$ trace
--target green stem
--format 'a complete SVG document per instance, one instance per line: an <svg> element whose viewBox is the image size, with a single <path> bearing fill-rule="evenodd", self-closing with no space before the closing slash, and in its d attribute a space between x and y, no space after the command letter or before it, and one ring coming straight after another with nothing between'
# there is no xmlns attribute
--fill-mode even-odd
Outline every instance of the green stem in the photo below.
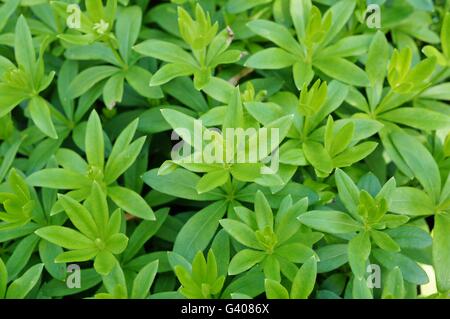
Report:
<svg viewBox="0 0 450 319"><path fill-rule="evenodd" d="M206 67L206 48L202 48L204 49L196 50L192 50L195 57L199 63L199 64L202 69L205 65Z"/></svg>
<svg viewBox="0 0 450 319"><path fill-rule="evenodd" d="M119 53L115 48L111 40L112 39L108 39L107 43L109 48L110 48L118 62L123 66L121 67L127 67L127 63L124 61Z"/></svg>
<svg viewBox="0 0 450 319"><path fill-rule="evenodd" d="M49 107L52 115L58 120L66 125L70 129L74 127L74 123L68 119L56 109L53 105L49 104Z"/></svg>

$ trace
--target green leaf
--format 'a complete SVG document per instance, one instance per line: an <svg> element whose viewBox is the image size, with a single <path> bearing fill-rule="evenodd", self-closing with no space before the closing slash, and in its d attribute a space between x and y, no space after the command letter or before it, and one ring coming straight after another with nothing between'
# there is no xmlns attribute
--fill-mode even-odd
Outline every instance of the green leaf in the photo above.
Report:
<svg viewBox="0 0 450 319"><path fill-rule="evenodd" d="M115 29L116 30L115 34L119 43L119 51L126 62L127 60L128 62L131 49L134 44L138 38L139 32L141 27L142 17L142 12L139 6L132 6L126 8L122 10L118 16Z"/></svg>
<svg viewBox="0 0 450 319"><path fill-rule="evenodd" d="M347 57L363 55L367 52L372 36L366 34L362 35L358 35L348 36L341 39L334 44L326 48L318 54L318 57L334 56L337 57Z"/></svg>
<svg viewBox="0 0 450 319"><path fill-rule="evenodd" d="M332 143L329 150L330 156L334 157L336 155L344 151L349 145L354 135L355 129L355 125L351 122L350 122L346 124L334 135Z"/></svg>
<svg viewBox="0 0 450 319"><path fill-rule="evenodd" d="M359 279L364 277L366 270L366 264L370 254L371 248L370 237L367 232L361 232L355 237L349 241L348 248L348 258L350 266L355 277Z"/></svg>
<svg viewBox="0 0 450 319"><path fill-rule="evenodd" d="M401 247L407 249L423 249L432 246L432 239L428 232L416 226L411 226L407 225L403 226L393 229L387 230L387 232L397 243Z"/></svg>
<svg viewBox="0 0 450 319"><path fill-rule="evenodd" d="M314 255L314 251L309 247L304 244L300 243L290 243L277 247L276 248L276 254L294 263L303 263L307 261L310 257Z"/></svg>
<svg viewBox="0 0 450 319"><path fill-rule="evenodd" d="M192 260L195 255L198 251L203 251L209 244L215 234L218 227L220 219L223 218L226 211L227 204L223 201L219 201L208 206L196 213L183 225L176 238L173 251L179 254L189 260Z"/></svg>
<svg viewBox="0 0 450 319"><path fill-rule="evenodd" d="M104 140L102 126L100 119L96 111L94 110L89 117L86 128L85 143L85 148L87 159L89 164L103 170L104 162Z"/></svg>
<svg viewBox="0 0 450 319"><path fill-rule="evenodd" d="M122 299L126 299L128 297L127 286L124 272L121 267L118 261L114 259L111 259L110 264L111 269L106 273L102 274L103 278L103 283L106 289L112 298Z"/></svg>
<svg viewBox="0 0 450 319"><path fill-rule="evenodd" d="M91 193L85 202L85 207L89 209L90 214L92 214L92 219L95 227L90 226L90 228L94 228L99 235L105 236L108 225L109 217L109 211L106 199L106 195L98 183L94 181L92 185ZM72 200L67 196L65 196L67 203L72 202L72 208L78 206L79 211L85 211L85 209L74 203L77 203ZM92 225L91 221L91 218L87 217L85 212L84 212L86 220L89 225ZM64 206L64 202L60 202Z"/></svg>
<svg viewBox="0 0 450 319"><path fill-rule="evenodd" d="M151 237L155 235L164 223L168 216L169 210L170 209L166 208L155 211L156 221L142 221L136 228L132 234L129 241L126 249L123 254L123 261L127 262L133 258Z"/></svg>
<svg viewBox="0 0 450 319"><path fill-rule="evenodd" d="M1 8L0 11L0 31L2 31L11 15L13 14L19 5L20 4L20 0L14 0L6 2Z"/></svg>
<svg viewBox="0 0 450 319"><path fill-rule="evenodd" d="M255 212L256 220L259 230L263 230L267 227L269 227L272 231L273 229L273 214L270 205L264 195L261 191L257 191L255 198Z"/></svg>
<svg viewBox="0 0 450 319"><path fill-rule="evenodd" d="M365 158L369 155L375 150L378 145L376 142L365 142L350 148L345 151L334 158L333 159L333 163L335 167L346 167L351 165Z"/></svg>
<svg viewBox="0 0 450 319"><path fill-rule="evenodd" d="M50 242L58 245L65 248L70 249L85 249L94 247L94 242L82 234L70 228L59 226L47 226L34 231L37 235Z"/></svg>
<svg viewBox="0 0 450 319"><path fill-rule="evenodd" d="M134 90L141 95L148 98L156 99L165 97L162 91L159 87L149 87L150 81L153 75L147 70L136 65L130 67L126 73L125 77L127 81Z"/></svg>
<svg viewBox="0 0 450 319"><path fill-rule="evenodd" d="M87 3L86 2L86 7L88 15L91 19L99 18L103 18L104 16L104 10L103 5L101 0L92 0Z"/></svg>
<svg viewBox="0 0 450 319"><path fill-rule="evenodd" d="M258 251L249 249L243 249L236 254L232 259L229 266L228 271L228 275L236 275L246 271L262 261L266 256L262 251Z"/></svg>
<svg viewBox="0 0 450 319"><path fill-rule="evenodd" d="M80 274L83 279L83 285L79 288L71 288L67 287L67 282L53 279L47 282L42 285L42 291L46 296L53 297L60 297L73 295L87 290L97 285L101 282L102 278L96 273L94 269L90 268L91 269L82 269Z"/></svg>
<svg viewBox="0 0 450 319"><path fill-rule="evenodd" d="M270 0L249 0L244 3L239 0L229 0L226 7L228 12L232 13L234 14L243 12L255 7L258 6L265 4L270 2Z"/></svg>
<svg viewBox="0 0 450 319"><path fill-rule="evenodd" d="M151 208L141 196L135 192L127 188L119 186L109 186L107 189L108 196L114 201L114 203L125 211L137 217L147 220L155 220L154 212Z"/></svg>
<svg viewBox="0 0 450 319"><path fill-rule="evenodd" d="M244 245L256 249L261 249L263 248L257 239L254 231L245 224L231 219L222 219L220 222L221 226L235 239Z"/></svg>
<svg viewBox="0 0 450 319"><path fill-rule="evenodd" d="M32 255L39 240L39 237L34 234L31 234L26 237L20 241L6 263L6 267L8 275L8 279L11 280L16 278L18 274L22 271L29 261L31 256Z"/></svg>
<svg viewBox="0 0 450 319"><path fill-rule="evenodd" d="M297 41L293 38L287 29L283 26L274 22L265 20L255 20L248 23L247 26L255 33L271 41L287 51L300 56L303 56L303 51L301 47Z"/></svg>
<svg viewBox="0 0 450 319"><path fill-rule="evenodd" d="M394 267L389 273L387 277L386 282L383 288L382 295L382 299L400 299L404 298L405 294L405 288L403 280L403 276L401 271L399 267Z"/></svg>
<svg viewBox="0 0 450 319"><path fill-rule="evenodd" d="M308 141L303 144L303 149L306 159L318 170L327 174L331 173L333 168L333 164L332 160L330 156L326 151L324 147L319 143Z"/></svg>
<svg viewBox="0 0 450 319"><path fill-rule="evenodd" d="M77 75L70 85L67 94L69 98L73 99L82 95L99 82L121 71L117 68L112 66L95 66L82 71L82 72Z"/></svg>
<svg viewBox="0 0 450 319"><path fill-rule="evenodd" d="M338 80L348 84L353 85L360 87L366 87L370 85L370 81L365 72L354 64L345 59L336 57L329 57L326 59L321 59L314 61L314 66L327 75Z"/></svg>
<svg viewBox="0 0 450 319"><path fill-rule="evenodd" d="M230 92L229 99L229 104L226 111L225 116L223 120L222 130L224 131L226 137L226 128L241 128L244 124L244 116L241 98L241 94L238 86Z"/></svg>
<svg viewBox="0 0 450 319"><path fill-rule="evenodd" d="M354 218L359 218L359 216L357 208L359 204L359 194L360 192L358 188L351 178L343 171L341 169L337 169L335 173L335 178L340 200L341 200L348 211Z"/></svg>
<svg viewBox="0 0 450 319"><path fill-rule="evenodd" d="M143 178L144 182L157 191L177 197L187 199L200 201L217 200L224 198L224 194L220 190L216 189L207 193L199 194L196 189L195 186L201 178L197 175L187 170L179 168L168 175L159 176L157 173L158 169L151 170L144 174Z"/></svg>
<svg viewBox="0 0 450 319"><path fill-rule="evenodd" d="M312 80L314 76L314 72L312 68L312 64L307 63L303 61L297 61L293 66L293 75L295 84L297 88L297 89L301 90L302 89L304 85L309 85Z"/></svg>
<svg viewBox="0 0 450 319"><path fill-rule="evenodd" d="M199 121L187 115L175 110L167 109L161 109L161 112L164 118L170 125L179 136L187 143L192 146L196 147L195 140L196 132L199 131L203 135L203 127Z"/></svg>
<svg viewBox="0 0 450 319"><path fill-rule="evenodd" d="M154 39L150 39L137 45L132 48L137 52L143 55L152 57L161 60L172 63L176 63L181 64L188 63L193 66L195 66L198 64L193 59L191 55L178 46L169 42Z"/></svg>
<svg viewBox="0 0 450 319"><path fill-rule="evenodd" d="M362 229L362 226L348 215L342 212L336 211L323 211L315 210L303 214L298 217L300 222L312 228L329 233L334 234L340 234L354 232Z"/></svg>
<svg viewBox="0 0 450 319"><path fill-rule="evenodd" d="M274 280L269 279L265 279L265 285L266 295L268 299L289 299L289 294L287 290L278 282Z"/></svg>
<svg viewBox="0 0 450 319"><path fill-rule="evenodd" d="M450 89L450 83L446 82L448 83L442 83L431 87L427 89L421 94L421 98L427 99L431 99L442 100L446 101L450 100L449 87Z"/></svg>
<svg viewBox="0 0 450 319"><path fill-rule="evenodd" d="M106 251L100 251L95 258L94 265L95 270L101 275L104 276L108 275L112 271L115 266L117 262L115 258L110 252Z"/></svg>
<svg viewBox="0 0 450 319"><path fill-rule="evenodd" d="M291 293L291 299L307 299L312 292L314 288L315 283L317 274L317 265L316 258L317 257L313 256L306 262L301 266L296 275L292 284Z"/></svg>
<svg viewBox="0 0 450 319"><path fill-rule="evenodd" d="M213 240L211 244L211 250L214 254L216 256L217 270L219 276L226 276L228 271L230 256L230 240L228 235L225 230L221 229L216 235Z"/></svg>
<svg viewBox="0 0 450 319"><path fill-rule="evenodd" d="M112 110L116 104L121 102L122 100L124 89L124 74L115 74L109 78L106 82L103 88L103 99L107 108Z"/></svg>
<svg viewBox="0 0 450 319"><path fill-rule="evenodd" d="M8 85L3 83L0 83L0 93L2 97L0 101L0 118L5 116L7 114L15 107L25 99L27 98L26 93Z"/></svg>
<svg viewBox="0 0 450 319"><path fill-rule="evenodd" d="M268 255L264 260L262 264L263 269L264 273L266 279L270 279L274 280L279 281L281 280L280 271L280 264L279 259L272 255Z"/></svg>
<svg viewBox="0 0 450 319"><path fill-rule="evenodd" d="M426 273L419 265L409 258L404 255L397 253L389 252L379 249L373 249L373 255L382 265L388 269L392 269L399 266L405 280L411 283L418 285L422 285L428 283L429 279Z"/></svg>
<svg viewBox="0 0 450 319"><path fill-rule="evenodd" d="M88 165L81 156L77 153L69 149L64 148L60 148L55 155L56 161L59 165L68 170L73 171L84 174L88 171Z"/></svg>
<svg viewBox="0 0 450 319"><path fill-rule="evenodd" d="M121 62L118 58L108 46L102 43L94 42L95 43L85 45L84 43L81 43L76 46L73 46L67 49L65 53L66 58L76 60L101 60L120 67L121 66ZM70 82L66 83L65 90L67 90L73 79L77 75L78 71L78 66L71 75ZM70 35L60 35L63 37L60 39L65 39L65 37Z"/></svg>
<svg viewBox="0 0 450 319"><path fill-rule="evenodd" d="M235 90L231 83L220 78L216 77L211 77L208 83L202 90L208 95L216 100L224 103L228 103L228 102L233 90ZM218 112L222 108L214 108L209 111L212 113Z"/></svg>
<svg viewBox="0 0 450 319"><path fill-rule="evenodd" d="M448 58L450 58L450 14L447 12L445 15L441 31L441 38L442 48L444 55Z"/></svg>
<svg viewBox="0 0 450 319"><path fill-rule="evenodd" d="M4 298L6 291L8 279L8 275L7 270L4 263L2 259L0 257L0 298Z"/></svg>
<svg viewBox="0 0 450 319"><path fill-rule="evenodd" d="M247 67L261 69L280 69L288 67L296 63L296 57L288 52L282 49L276 48L267 48L269 49L264 49L251 56L246 62L245 65Z"/></svg>
<svg viewBox="0 0 450 319"><path fill-rule="evenodd" d="M27 178L27 182L33 186L45 187L49 188L62 189L78 189L91 186L91 181L87 177L79 173L72 171L64 169L58 168L49 168L47 169L41 170L34 173Z"/></svg>
<svg viewBox="0 0 450 319"><path fill-rule="evenodd" d="M169 63L160 68L152 77L150 82L150 86L158 86L166 83L170 81L175 78L185 76L192 75L194 71L193 67L187 64L183 63Z"/></svg>
<svg viewBox="0 0 450 319"><path fill-rule="evenodd" d="M50 137L55 139L58 137L54 126L51 118L50 109L48 103L41 97L37 96L30 99L28 106L30 113L31 118L37 127L44 133Z"/></svg>
<svg viewBox="0 0 450 319"><path fill-rule="evenodd" d="M412 216L422 216L433 215L435 211L435 207L434 206L431 198L424 192L422 190L410 187L397 187L393 192L391 196L389 208L390 211L398 214L402 214Z"/></svg>
<svg viewBox="0 0 450 319"><path fill-rule="evenodd" d="M330 272L331 271L338 268L348 262L348 251L347 244L336 244L332 245L328 245L324 246L318 248L316 252L319 258L319 261L317 267L317 272L320 273Z"/></svg>
<svg viewBox="0 0 450 319"><path fill-rule="evenodd" d="M308 207L308 198L306 197L298 201L293 205L292 204L291 196L288 196L286 200L285 198L282 203L286 203L287 207L283 211L282 209L283 205L281 204L278 212L276 216L275 225L275 232L277 236L278 242L280 244L291 238L298 230L300 227L300 223L297 219L298 215L305 213Z"/></svg>
<svg viewBox="0 0 450 319"><path fill-rule="evenodd" d="M429 131L443 129L450 127L450 117L440 113L430 110L423 108L414 107L414 108L403 107L381 114L379 118L386 120L405 125L418 129L423 130L427 130Z"/></svg>
<svg viewBox="0 0 450 319"><path fill-rule="evenodd" d="M90 212L82 205L70 197L64 195L60 195L59 201L64 209L64 210L71 221L74 225L78 229L85 235L90 239L94 240L98 237L99 233L96 223L93 218Z"/></svg>
<svg viewBox="0 0 450 319"><path fill-rule="evenodd" d="M200 178L200 179L196 185L196 189L199 194L207 193L208 192L212 190L225 184L229 179L229 173L225 170L219 170L215 171L209 172Z"/></svg>
<svg viewBox="0 0 450 319"><path fill-rule="evenodd" d="M35 50L33 45L31 33L26 20L24 16L22 15L18 18L15 30L15 39L14 44L15 54L15 58L18 65L21 68L33 79L35 75L36 65L36 59Z"/></svg>
<svg viewBox="0 0 450 319"><path fill-rule="evenodd" d="M133 282L133 288L131 294L131 298L136 299L145 299L148 295L152 284L156 275L158 269L159 261L157 260L150 263L146 266L142 268L135 278Z"/></svg>
<svg viewBox="0 0 450 319"><path fill-rule="evenodd" d="M225 289L222 294L222 296L227 297L231 295L231 293L242 293L252 297L255 297L259 295L264 292L264 276L263 272L259 269L255 269L249 271L243 275L238 277L231 282Z"/></svg>
<svg viewBox="0 0 450 319"><path fill-rule="evenodd" d="M97 248L88 248L84 249L79 249L68 251L65 252L60 254L55 258L54 262L57 263L79 262L82 262L92 260L98 253L98 252Z"/></svg>
<svg viewBox="0 0 450 319"><path fill-rule="evenodd" d="M55 279L63 282L66 278L66 270L67 272L66 264L60 263L61 264L54 263L57 256L63 253L63 249L57 245L44 240L40 240L39 245L39 255L48 273Z"/></svg>
<svg viewBox="0 0 450 319"><path fill-rule="evenodd" d="M400 247L399 246L389 235L384 232L372 230L370 234L373 240L378 246L379 247L385 250L394 252L398 252L400 251Z"/></svg>
<svg viewBox="0 0 450 319"><path fill-rule="evenodd" d="M138 139L132 143L128 145L117 145L115 144L112 152L107 162L105 169L105 183L110 184L116 180L135 163L143 147L146 140L145 136ZM117 152L114 152L114 148L116 148Z"/></svg>
<svg viewBox="0 0 450 319"><path fill-rule="evenodd" d="M362 277L362 278L353 277L352 288L352 298L357 299L373 299L373 296L371 290L368 285L366 279Z"/></svg>
<svg viewBox="0 0 450 319"><path fill-rule="evenodd" d="M28 294L38 282L40 278L44 265L42 264L36 264L27 270L22 276L11 283L6 294L6 299L21 299L25 298Z"/></svg>
<svg viewBox="0 0 450 319"><path fill-rule="evenodd" d="M443 212L435 215L434 223L433 238L433 264L436 274L436 279L438 290L441 292L448 292L450 289L450 238L449 234L450 228L450 217L448 213Z"/></svg>
<svg viewBox="0 0 450 319"><path fill-rule="evenodd" d="M331 6L329 10L331 11L332 19L332 23L329 31L326 35L324 40L324 44L330 43L339 33L342 30L354 11L356 3L354 0L344 0L338 2Z"/></svg>
<svg viewBox="0 0 450 319"><path fill-rule="evenodd" d="M305 28L312 6L311 0L291 0L290 3L290 12L292 19L298 37L301 41L305 36Z"/></svg>
<svg viewBox="0 0 450 319"><path fill-rule="evenodd" d="M438 201L441 190L441 180L438 167L434 159L428 150L415 138L404 133L398 132L394 132L392 135L392 141L395 146L408 166L422 185L427 193L429 194L434 202Z"/></svg>

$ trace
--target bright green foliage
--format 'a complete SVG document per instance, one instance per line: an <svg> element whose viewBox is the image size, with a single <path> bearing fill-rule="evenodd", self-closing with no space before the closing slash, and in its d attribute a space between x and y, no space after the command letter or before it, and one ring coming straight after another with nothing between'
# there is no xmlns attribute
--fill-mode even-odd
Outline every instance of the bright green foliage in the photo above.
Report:
<svg viewBox="0 0 450 319"><path fill-rule="evenodd" d="M81 0L71 1L9 0L0 2L0 298L194 299L362 299L449 298L450 286L450 1L412 0L379 1L347 0Z"/></svg>
<svg viewBox="0 0 450 319"><path fill-rule="evenodd" d="M63 40L76 45L90 44L96 41L108 42L116 40L112 30L116 16L117 6L117 0L106 0L106 6L104 6L102 0L91 0L86 3L86 12L79 12L79 17L75 18L74 15L74 20L79 19L79 26L75 27L76 32L58 35L58 37ZM73 7L68 7L69 5L64 2L55 1L52 4L56 12L66 19L71 15L68 13L75 13L76 9Z"/></svg>
<svg viewBox="0 0 450 319"><path fill-rule="evenodd" d="M0 213L0 220L6 223L0 225L1 229L5 230L24 225L28 223L32 218L32 214L34 203L29 192L28 186L22 176L14 169L12 169L8 178L9 192L0 193L0 203L4 206L5 212Z"/></svg>
<svg viewBox="0 0 450 319"><path fill-rule="evenodd" d="M107 274L103 276L103 283L107 292L100 292L95 295L95 299L125 299L129 298L134 299L149 299L149 292L157 272L158 266L158 260L149 263L140 270L134 278L130 294L127 290L128 286L122 269L117 261L113 262L113 269Z"/></svg>
<svg viewBox="0 0 450 319"><path fill-rule="evenodd" d="M255 213L244 207L235 207L235 211L240 220L224 219L220 223L227 233L237 241L247 247L237 253L230 262L228 270L229 275L236 275L248 270L257 264L261 264L266 279L281 281L281 273L291 276L296 263L303 263L315 254L309 244L301 241L302 232L300 230L300 223L295 219L307 210L308 203L307 197L294 204L290 196L284 198L275 218L269 204L263 193L258 191L255 198Z"/></svg>
<svg viewBox="0 0 450 319"><path fill-rule="evenodd" d="M216 259L213 251L208 252L207 261L201 252L198 252L194 258L191 266L189 270L180 265L175 267L175 273L181 284L180 290L181 294L187 298L204 299L208 299L218 295L221 291L225 280L225 276L219 276L218 272Z"/></svg>
<svg viewBox="0 0 450 319"><path fill-rule="evenodd" d="M204 88L210 81L212 70L220 64L236 63L241 57L241 52L238 50L227 50L233 39L233 34L231 29L225 29L217 34L218 28L218 23L212 24L210 14L205 12L198 3L195 8L195 21L183 7L178 7L178 20L179 32L182 38L188 45L191 51L191 55L175 44L158 40L148 40L139 44L134 48L138 53L168 62L162 67L158 71L152 78L150 82L150 86L157 86L165 83L177 77L183 76L194 75L194 87L199 90Z"/></svg>
<svg viewBox="0 0 450 319"><path fill-rule="evenodd" d="M207 192L230 182L230 179L245 182L253 182L266 186L279 186L285 184L281 176L273 172L273 174L266 174L272 170L268 165L264 165L264 161L279 145L286 135L292 123L292 115L284 116L260 128L251 127L249 121L245 118L239 90L235 89L231 94L230 101L222 122L222 133L211 130L203 126L201 121L197 121L193 118L174 110L163 110L162 113L164 118L183 139L183 141L193 148L193 153L178 155L179 159L167 161L163 164L158 172L159 175L167 174L174 170L177 164L193 172L205 173L196 185L196 189L199 194ZM259 144L263 133L270 142L271 128L281 128L278 133L277 139L273 138L274 142L269 143L263 152L259 148L255 154L250 146ZM230 133L227 129L231 129L248 137L248 147L244 148L241 140ZM241 161L239 157L245 158L249 162ZM211 157L219 159L211 163ZM201 131L201 136L196 136L197 131Z"/></svg>
<svg viewBox="0 0 450 319"><path fill-rule="evenodd" d="M86 129L85 140L85 147L87 162L82 159L78 154L68 149L61 148L55 155L57 163L63 168L51 168L42 170L29 176L28 181L33 186L73 190L66 195L78 201L84 200L89 195L92 185L97 183L102 189L114 202L118 206L131 214L147 219L154 219L153 211L141 197L130 189L115 185L115 181L131 166L139 154L145 142L145 136L131 142L138 124L137 119L129 124L118 137L105 164L104 159L104 141L103 132L100 120L95 110L89 118ZM55 213L60 211L62 203L51 210Z"/></svg>
<svg viewBox="0 0 450 319"><path fill-rule="evenodd" d="M10 283L8 287L7 284L8 273L4 263L0 258L0 299L21 299L25 298L38 282L41 276L43 268L43 264L37 264L30 268L19 278Z"/></svg>
<svg viewBox="0 0 450 319"><path fill-rule="evenodd" d="M291 292L289 293L279 282L272 279L265 279L265 287L267 298L272 299L306 299L311 293L314 287L315 282L317 274L317 266L316 257L312 256L303 264L297 272L293 281L292 280Z"/></svg>
<svg viewBox="0 0 450 319"><path fill-rule="evenodd" d="M0 74L0 90L2 97L2 102L0 102L0 117L4 116L13 110L16 106L26 100L28 104L29 115L37 127L45 134L53 138L57 138L57 134L51 118L51 107L47 101L38 95L50 85L54 77L55 71L45 75L45 67L43 57L45 51L48 44L47 40L42 42L38 59L36 56L31 33L25 17L21 16L17 21L14 43L16 66L11 61L4 57L0 58L1 63Z"/></svg>
<svg viewBox="0 0 450 319"><path fill-rule="evenodd" d="M55 262L59 263L70 262L78 262L95 259L94 266L97 272L103 275L107 275L111 271L114 266L115 255L122 253L125 249L129 240L124 234L120 232L122 213L119 208L110 216L105 194L103 192L97 182L93 182L92 190L90 195L82 205L70 197L65 195L60 195L60 203L71 222L75 226L77 230L61 226L49 226L41 228L35 232L37 235L53 243L69 250L57 256Z"/></svg>
<svg viewBox="0 0 450 319"><path fill-rule="evenodd" d="M245 63L249 67L265 69L277 69L292 66L293 77L297 88L301 89L304 84L309 84L313 78L316 69L343 82L358 86L368 86L369 80L365 73L356 65L345 59L363 54L367 51L370 37L345 37L337 40L337 36L345 25L355 7L355 1L351 0L339 1L331 7L322 15L321 11L308 0L292 0L289 8L292 21L295 28L297 40L295 39L285 27L271 21L263 20L252 21L247 25L252 31L279 46L281 48L271 48L259 51ZM342 50L342 46L348 46L351 42L352 50Z"/></svg>
<svg viewBox="0 0 450 319"><path fill-rule="evenodd" d="M303 150L306 158L315 169L318 176L325 177L329 175L334 168L351 166L353 164L367 157L377 147L377 143L373 142L366 142L356 145L351 145L351 142L354 141L355 127L354 123L350 122L346 124L339 129L335 129L333 118L329 116L326 124L324 136L324 145L312 141L308 141L303 144Z"/></svg>

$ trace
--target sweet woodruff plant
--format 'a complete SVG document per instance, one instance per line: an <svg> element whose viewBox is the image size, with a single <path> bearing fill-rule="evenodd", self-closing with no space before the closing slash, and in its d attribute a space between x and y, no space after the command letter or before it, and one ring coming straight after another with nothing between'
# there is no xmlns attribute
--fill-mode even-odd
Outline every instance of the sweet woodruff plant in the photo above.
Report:
<svg viewBox="0 0 450 319"><path fill-rule="evenodd" d="M294 299L447 298L450 290L450 1L412 0L379 1L369 6L364 0L177 0L167 1L133 0L10 0L0 3L0 298L290 298Z"/></svg>

